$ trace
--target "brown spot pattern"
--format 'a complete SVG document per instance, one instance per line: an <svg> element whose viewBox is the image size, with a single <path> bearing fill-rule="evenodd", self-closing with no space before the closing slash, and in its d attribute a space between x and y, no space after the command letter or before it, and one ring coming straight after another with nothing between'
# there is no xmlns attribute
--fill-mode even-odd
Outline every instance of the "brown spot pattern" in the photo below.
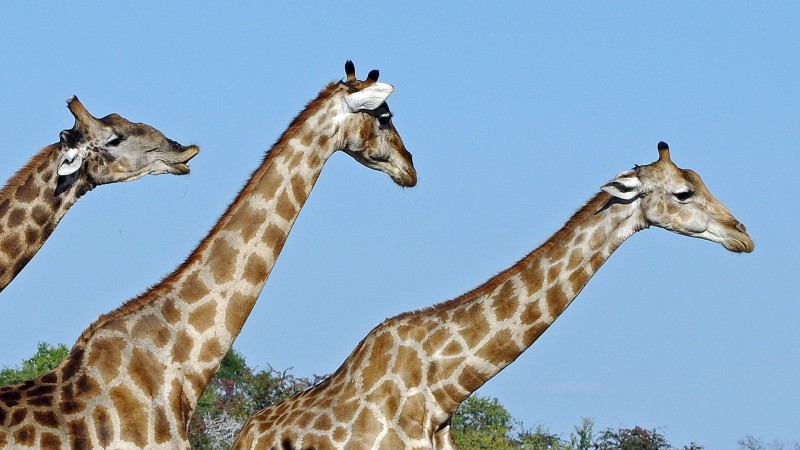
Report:
<svg viewBox="0 0 800 450"><path fill-rule="evenodd" d="M250 205L239 210L229 225L242 239L246 243L250 241L255 235L261 226L264 220L264 212L260 209L256 208Z"/></svg>
<svg viewBox="0 0 800 450"><path fill-rule="evenodd" d="M106 448L114 438L114 432L112 423L105 407L98 406L92 414L97 439L100 445Z"/></svg>
<svg viewBox="0 0 800 450"><path fill-rule="evenodd" d="M160 444L168 441L171 439L170 424L166 413L162 406L157 406L154 421L154 432L156 443Z"/></svg>
<svg viewBox="0 0 800 450"><path fill-rule="evenodd" d="M131 333L132 337L142 339L147 339L156 344L156 346L160 348L166 345L169 340L170 336L169 330L163 325L159 318L152 314L147 314L139 319L133 327Z"/></svg>
<svg viewBox="0 0 800 450"><path fill-rule="evenodd" d="M294 203L289 197L287 191L283 191L280 195L275 206L276 212L281 218L287 221L295 217L297 211L296 207Z"/></svg>
<svg viewBox="0 0 800 450"><path fill-rule="evenodd" d="M199 332L210 329L214 322L216 314L216 304L212 301L210 301L198 307L189 313L189 324Z"/></svg>
<svg viewBox="0 0 800 450"><path fill-rule="evenodd" d="M470 324L461 330L461 335L468 346L473 347L477 345L490 331L490 325L482 315L473 315L476 318L468 322L461 322ZM473 310L477 313L480 314L480 308L474 306L468 309Z"/></svg>
<svg viewBox="0 0 800 450"><path fill-rule="evenodd" d="M541 264L537 262L535 266L523 271L519 276L527 289L526 295L530 296L542 289L544 283L543 272L541 268Z"/></svg>
<svg viewBox="0 0 800 450"><path fill-rule="evenodd" d="M52 411L33 411L34 420L40 425L49 428L53 428L57 426L58 422L55 415Z"/></svg>
<svg viewBox="0 0 800 450"><path fill-rule="evenodd" d="M14 438L17 444L24 446L32 447L34 445L36 436L35 429L32 425L25 425L17 429L14 433Z"/></svg>
<svg viewBox="0 0 800 450"><path fill-rule="evenodd" d="M508 280L502 285L500 290L492 299L491 306L497 321L502 321L508 319L513 316L518 308L519 300L514 290L512 281Z"/></svg>
<svg viewBox="0 0 800 450"><path fill-rule="evenodd" d="M260 256L256 254L252 254L248 259L244 269L243 279L254 285L262 283L265 281L269 274L269 269L265 260Z"/></svg>
<svg viewBox="0 0 800 450"><path fill-rule="evenodd" d="M181 363L187 361L192 349L193 341L189 335L184 331L182 330L177 333L172 349L172 359L174 362Z"/></svg>
<svg viewBox="0 0 800 450"><path fill-rule="evenodd" d="M477 356L487 361L494 366L499 366L503 363L507 362L520 350L513 341L511 331L507 329L503 329L493 335L489 341L476 351Z"/></svg>
<svg viewBox="0 0 800 450"><path fill-rule="evenodd" d="M101 374L105 382L109 383L119 375L122 353L126 346L124 342L120 340L102 339L96 339L92 344L89 352L87 364L97 368Z"/></svg>
<svg viewBox="0 0 800 450"><path fill-rule="evenodd" d="M12 413L10 421L8 427L11 428L16 426L23 422L27 416L28 410L17 410Z"/></svg>
<svg viewBox="0 0 800 450"><path fill-rule="evenodd" d="M70 443L73 450L82 449L90 449L92 448L87 425L84 420L77 420L69 423L68 426L68 433L70 437Z"/></svg>
<svg viewBox="0 0 800 450"><path fill-rule="evenodd" d="M31 217L33 221L36 225L41 226L48 222L52 216L51 212L47 209L40 205L33 206L31 213Z"/></svg>
<svg viewBox="0 0 800 450"><path fill-rule="evenodd" d="M205 362L209 362L218 359L221 354L225 352L218 341L213 339L205 342L201 348L200 355L201 361Z"/></svg>
<svg viewBox="0 0 800 450"><path fill-rule="evenodd" d="M205 297L209 294L209 289L200 278L199 271L194 271L186 277L182 284L181 290L178 294L181 300L189 304L192 304ZM214 254L216 247L215 245L210 251L212 255Z"/></svg>
<svg viewBox="0 0 800 450"><path fill-rule="evenodd" d="M8 226L14 228L21 224L25 218L25 211L21 208L15 208L9 213L7 221Z"/></svg>
<svg viewBox="0 0 800 450"><path fill-rule="evenodd" d="M272 248L272 261L276 260L285 242L286 234L281 228L273 224L269 224L262 239L263 242Z"/></svg>
<svg viewBox="0 0 800 450"><path fill-rule="evenodd" d="M45 432L41 434L40 444L41 448L46 449L58 449L62 446L60 437L51 433Z"/></svg>
<svg viewBox="0 0 800 450"><path fill-rule="evenodd" d="M255 299L252 298L239 293L233 293L228 302L228 306L226 312L225 322L226 328L233 336L237 335L254 304Z"/></svg>
<svg viewBox="0 0 800 450"><path fill-rule="evenodd" d="M312 144L313 140L313 134L307 130L304 130L304 131L300 137L300 142L303 146L308 147Z"/></svg>
<svg viewBox="0 0 800 450"><path fill-rule="evenodd" d="M567 298L560 286L554 286L546 293L546 300L548 307L548 311L550 316L555 318L563 311L566 306Z"/></svg>
<svg viewBox="0 0 800 450"><path fill-rule="evenodd" d="M567 265L564 271L572 271L582 263L583 259L583 252L578 249L574 249L571 254Z"/></svg>
<svg viewBox="0 0 800 450"><path fill-rule="evenodd" d="M406 346L400 346L397 350L397 360L393 372L398 372L403 375L403 379L407 386L405 387L411 387L420 386L422 379L422 367L421 362L417 353L413 348Z"/></svg>
<svg viewBox="0 0 800 450"><path fill-rule="evenodd" d="M16 190L15 194L15 198L20 202L25 203L29 203L36 199L39 194L39 190L36 185L36 181L34 177L30 177Z"/></svg>
<svg viewBox="0 0 800 450"><path fill-rule="evenodd" d="M164 301L164 305L162 309L162 315L166 321L170 324L174 324L181 320L181 314L175 305L175 300L170 298Z"/></svg>
<svg viewBox="0 0 800 450"><path fill-rule="evenodd" d="M144 349L137 347L133 349L128 369L128 371L134 384L143 392L152 398L156 397L164 382L164 375L166 368L157 360L156 356Z"/></svg>
<svg viewBox="0 0 800 450"><path fill-rule="evenodd" d="M146 444L146 429L142 429L141 424L146 423L148 418L145 412L146 406L137 400L133 393L124 387L119 386L111 389L109 394L116 411L124 420L121 421L121 438L134 444L141 447Z"/></svg>
<svg viewBox="0 0 800 450"><path fill-rule="evenodd" d="M224 239L216 239L209 250L209 255L213 255L209 259L208 265L216 283L222 283L232 280L236 266L236 261L239 250Z"/></svg>

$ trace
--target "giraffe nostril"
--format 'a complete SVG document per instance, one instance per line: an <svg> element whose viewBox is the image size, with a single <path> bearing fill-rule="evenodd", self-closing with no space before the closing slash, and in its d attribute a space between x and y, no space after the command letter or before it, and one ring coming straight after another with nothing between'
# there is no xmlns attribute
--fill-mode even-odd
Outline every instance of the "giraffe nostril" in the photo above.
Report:
<svg viewBox="0 0 800 450"><path fill-rule="evenodd" d="M737 230L741 232L746 234L747 232L747 230L743 223L737 221L735 227Z"/></svg>

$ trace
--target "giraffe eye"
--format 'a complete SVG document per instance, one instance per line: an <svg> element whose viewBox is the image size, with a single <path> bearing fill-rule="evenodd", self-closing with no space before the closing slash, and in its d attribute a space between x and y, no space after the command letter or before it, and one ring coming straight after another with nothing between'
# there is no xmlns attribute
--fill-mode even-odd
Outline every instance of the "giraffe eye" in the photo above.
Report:
<svg viewBox="0 0 800 450"><path fill-rule="evenodd" d="M378 118L379 123L381 127L388 127L389 123L390 120L392 116L391 113L383 113L385 114L381 114Z"/></svg>
<svg viewBox="0 0 800 450"><path fill-rule="evenodd" d="M114 135L108 140L106 145L113 147L115 147L119 145L124 139L121 137Z"/></svg>
<svg viewBox="0 0 800 450"><path fill-rule="evenodd" d="M686 189L675 192L673 195L680 202L688 202L694 195L694 191L690 189Z"/></svg>

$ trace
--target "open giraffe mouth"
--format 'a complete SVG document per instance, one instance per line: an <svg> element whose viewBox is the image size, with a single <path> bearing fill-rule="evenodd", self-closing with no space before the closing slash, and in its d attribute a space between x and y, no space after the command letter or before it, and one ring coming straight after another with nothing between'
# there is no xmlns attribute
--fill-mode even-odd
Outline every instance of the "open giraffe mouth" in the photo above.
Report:
<svg viewBox="0 0 800 450"><path fill-rule="evenodd" d="M199 153L199 148L194 145L184 147L180 147L184 150L175 153L179 153L174 157L164 161L170 168L170 173L178 175L188 174L190 171L190 166L186 163Z"/></svg>

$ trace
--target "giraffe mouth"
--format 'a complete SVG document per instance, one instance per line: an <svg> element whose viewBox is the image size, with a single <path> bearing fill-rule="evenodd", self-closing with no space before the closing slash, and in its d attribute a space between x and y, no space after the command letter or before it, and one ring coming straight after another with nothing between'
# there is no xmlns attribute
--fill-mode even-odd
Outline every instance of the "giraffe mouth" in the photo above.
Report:
<svg viewBox="0 0 800 450"><path fill-rule="evenodd" d="M754 249L754 242L746 235L740 237L736 237L728 239L722 242L723 247L728 250L735 253L751 253Z"/></svg>
<svg viewBox="0 0 800 450"><path fill-rule="evenodd" d="M172 164L171 167L174 171L173 173L177 175L179 175L188 174L190 171L190 167L186 164L180 163L176 163L178 164Z"/></svg>
<svg viewBox="0 0 800 450"><path fill-rule="evenodd" d="M751 253L754 249L754 243L748 234L745 226L740 222L738 220L732 219L726 225L727 236L723 239L721 243L723 247L732 252L739 253Z"/></svg>
<svg viewBox="0 0 800 450"><path fill-rule="evenodd" d="M412 167L410 171L402 170L401 169L398 174L389 175L395 183L402 187L414 187L417 183L417 177L416 172Z"/></svg>
<svg viewBox="0 0 800 450"><path fill-rule="evenodd" d="M194 145L189 145L191 146L181 147L183 151L177 152L177 154L168 161L164 161L170 169L170 173L178 175L188 174L190 172L190 168L187 162L199 153L199 148Z"/></svg>

